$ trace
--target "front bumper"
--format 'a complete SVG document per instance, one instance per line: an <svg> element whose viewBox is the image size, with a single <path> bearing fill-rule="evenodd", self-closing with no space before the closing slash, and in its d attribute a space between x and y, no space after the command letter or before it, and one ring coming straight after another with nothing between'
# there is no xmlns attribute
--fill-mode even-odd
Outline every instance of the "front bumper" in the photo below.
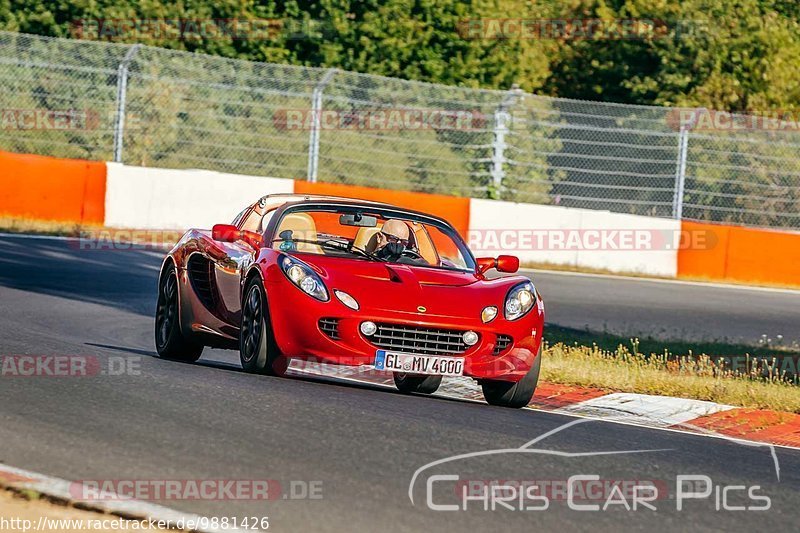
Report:
<svg viewBox="0 0 800 533"><path fill-rule="evenodd" d="M532 366L538 353L543 333L544 314L542 306L536 306L527 316L515 321L506 321L501 315L488 324L483 324L478 316L473 319L383 310L362 309L357 311L347 308L332 295L329 302L321 302L301 293L289 283L275 282L266 286L271 321L278 346L284 356L340 365L373 365L377 349L381 349L360 332L360 324L364 321L465 331L472 330L479 334L479 341L464 352L451 356L464 358L464 375L478 379L494 379L508 381L520 381ZM338 339L331 338L320 329L319 322L322 318L338 320ZM512 343L495 355L498 334L511 337Z"/></svg>

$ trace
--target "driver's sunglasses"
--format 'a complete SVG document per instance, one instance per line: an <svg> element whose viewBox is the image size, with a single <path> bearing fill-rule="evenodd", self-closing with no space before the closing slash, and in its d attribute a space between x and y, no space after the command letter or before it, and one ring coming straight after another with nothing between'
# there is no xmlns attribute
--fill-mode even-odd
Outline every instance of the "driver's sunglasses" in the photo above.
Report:
<svg viewBox="0 0 800 533"><path fill-rule="evenodd" d="M406 239L402 239L396 236L391 234L385 233L382 231L378 232L383 236L383 238L389 242L390 243L400 243L407 247L408 244L408 240Z"/></svg>

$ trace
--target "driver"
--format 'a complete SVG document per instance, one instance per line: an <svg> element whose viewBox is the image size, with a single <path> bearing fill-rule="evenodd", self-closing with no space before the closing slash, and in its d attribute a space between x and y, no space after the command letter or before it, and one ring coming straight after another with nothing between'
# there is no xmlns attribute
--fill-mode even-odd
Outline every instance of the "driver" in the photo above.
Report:
<svg viewBox="0 0 800 533"><path fill-rule="evenodd" d="M391 261L397 261L409 245L409 239L410 231L407 225L403 221L394 219L388 219L384 224L380 231L375 235L377 239L374 253L379 257Z"/></svg>
<svg viewBox="0 0 800 533"><path fill-rule="evenodd" d="M408 263L412 264L427 263L421 257L411 243L409 226L403 221L395 219L387 219L380 231L376 235L376 244L374 254L380 258L393 262Z"/></svg>

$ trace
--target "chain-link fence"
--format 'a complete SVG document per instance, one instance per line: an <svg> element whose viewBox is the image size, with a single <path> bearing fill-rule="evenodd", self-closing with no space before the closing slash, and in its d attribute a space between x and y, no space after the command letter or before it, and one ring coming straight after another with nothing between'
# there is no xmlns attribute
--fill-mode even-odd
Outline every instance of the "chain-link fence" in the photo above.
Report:
<svg viewBox="0 0 800 533"><path fill-rule="evenodd" d="M800 133L783 128L726 128L717 123L698 124L698 113L686 110L557 99L530 95L518 90L500 91L476 90L339 71L243 61L142 46L58 39L0 31L0 148L11 151L122 162L130 165L208 169L248 174L344 183L605 210L654 216L730 222L752 225L800 229Z"/></svg>

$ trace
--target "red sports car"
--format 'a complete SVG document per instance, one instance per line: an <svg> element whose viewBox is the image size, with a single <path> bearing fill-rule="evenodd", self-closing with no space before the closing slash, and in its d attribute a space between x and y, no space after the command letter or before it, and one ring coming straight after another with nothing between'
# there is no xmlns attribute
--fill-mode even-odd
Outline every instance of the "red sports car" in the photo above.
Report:
<svg viewBox="0 0 800 533"><path fill-rule="evenodd" d="M538 382L545 306L531 280L521 276L486 278L489 269L512 273L518 270L519 260L511 256L475 259L455 229L442 218L386 204L334 197L270 194L242 211L231 224L217 224L212 231L189 229L166 257L161 268L155 326L156 349L163 358L195 362L205 346L238 349L245 371L275 375L283 375L291 359L348 365L369 365L380 371L392 372L397 388L403 392L434 393L445 376L467 376L480 382L487 403L511 407L527 406Z"/></svg>

